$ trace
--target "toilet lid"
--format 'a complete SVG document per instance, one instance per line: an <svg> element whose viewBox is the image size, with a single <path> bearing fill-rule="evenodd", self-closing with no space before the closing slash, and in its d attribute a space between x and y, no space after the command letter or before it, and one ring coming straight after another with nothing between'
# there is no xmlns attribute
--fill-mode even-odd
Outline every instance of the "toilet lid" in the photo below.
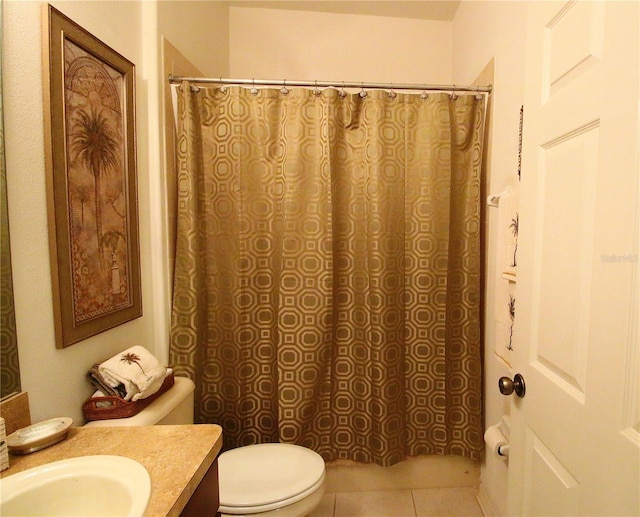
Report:
<svg viewBox="0 0 640 517"><path fill-rule="evenodd" d="M289 444L268 443L240 447L227 451L218 457L220 507L235 508L248 508L267 505L276 508L279 502L306 495L324 480L325 465L321 456L307 448Z"/></svg>

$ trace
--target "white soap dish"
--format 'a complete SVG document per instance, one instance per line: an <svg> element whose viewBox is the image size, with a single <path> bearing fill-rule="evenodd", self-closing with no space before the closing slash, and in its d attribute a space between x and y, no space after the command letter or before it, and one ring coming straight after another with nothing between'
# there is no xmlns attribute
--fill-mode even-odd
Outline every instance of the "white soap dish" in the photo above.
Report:
<svg viewBox="0 0 640 517"><path fill-rule="evenodd" d="M65 439L69 429L73 422L72 418L64 417L60 417L34 424L16 431L7 437L7 445L10 453L18 455L25 455L37 451L55 444Z"/></svg>

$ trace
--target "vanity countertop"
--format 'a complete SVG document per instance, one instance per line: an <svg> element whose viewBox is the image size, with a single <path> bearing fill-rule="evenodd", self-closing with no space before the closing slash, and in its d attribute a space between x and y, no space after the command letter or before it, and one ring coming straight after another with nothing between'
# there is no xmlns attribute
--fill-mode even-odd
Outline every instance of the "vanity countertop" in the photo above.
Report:
<svg viewBox="0 0 640 517"><path fill-rule="evenodd" d="M133 427L85 427L71 428L67 437L64 441L40 451L24 456L10 455L10 468L2 472L2 478L46 463L74 457L100 454L125 456L135 460L142 464L150 474L151 482L151 498L145 515L149 517L178 516L215 460L222 446L222 430L219 425L207 424L196 425L168 425Z"/></svg>

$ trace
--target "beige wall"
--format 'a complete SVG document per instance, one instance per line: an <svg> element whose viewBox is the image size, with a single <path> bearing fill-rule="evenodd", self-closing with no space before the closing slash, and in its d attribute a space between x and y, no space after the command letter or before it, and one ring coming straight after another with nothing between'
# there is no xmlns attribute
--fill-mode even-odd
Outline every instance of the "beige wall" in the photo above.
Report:
<svg viewBox="0 0 640 517"><path fill-rule="evenodd" d="M156 301L158 327L163 330L157 341L161 344L163 357L168 357L168 336L170 324L171 300L177 216L177 184L175 170L175 158L173 150L175 143L175 125L172 101L172 87L167 80L169 74L185 76L229 76L229 10L225 2L180 1L162 1L157 4L157 55L161 56L159 64L157 97L152 104L160 108L159 117L161 121L157 153L151 153L159 159L156 169L161 173L152 178L159 194L154 200L158 206L156 211L160 216L154 223L157 247L154 252L159 264L154 284L163 286L162 291L167 295Z"/></svg>
<svg viewBox="0 0 640 517"><path fill-rule="evenodd" d="M494 59L494 73L492 103L490 162L488 193L501 193L507 186L517 184L519 114L523 102L525 62L524 58L526 2L475 1L463 0L457 11L453 24L453 81L462 84L471 83L489 62ZM499 394L497 383L499 377L514 374L495 354L494 306L496 267L496 237L497 211L491 208L487 210L487 240L485 334L485 426L496 424L503 414L509 414L510 399ZM506 515L507 462L488 454L481 467L481 482L480 499L490 515Z"/></svg>
<svg viewBox="0 0 640 517"><path fill-rule="evenodd" d="M371 82L449 83L451 79L451 23L436 21L297 11L231 7L230 12L230 73L234 78L366 81Z"/></svg>
<svg viewBox="0 0 640 517"><path fill-rule="evenodd" d="M218 3L188 6L198 14L188 19L171 5L145 1L51 1L52 5L137 65L136 74L138 191L143 303L142 317L62 350L55 349L51 277L49 260L45 171L42 75L41 64L41 2L32 1L3 0L3 74L8 198L20 363L23 389L29 392L32 419L36 421L59 416L71 416L78 425L83 422L81 404L92 393L85 376L91 366L134 344L144 345L166 361L169 298L164 257L166 234L162 181L160 94L162 80L159 75L160 37L165 32L187 47L192 40L203 42L204 46L223 49L219 53L200 47L188 57L211 73L227 63L226 10Z"/></svg>
<svg viewBox="0 0 640 517"><path fill-rule="evenodd" d="M183 0L179 1L171 1L163 0L158 3L158 25L160 34L165 37L183 54L188 57L190 62L207 76L217 77L229 75L229 10L225 2L219 1L208 2Z"/></svg>

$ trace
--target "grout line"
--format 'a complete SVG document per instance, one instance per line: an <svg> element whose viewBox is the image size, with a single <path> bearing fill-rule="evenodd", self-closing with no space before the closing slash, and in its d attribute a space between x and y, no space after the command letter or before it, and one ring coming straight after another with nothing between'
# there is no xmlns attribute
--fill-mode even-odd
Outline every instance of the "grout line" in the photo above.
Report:
<svg viewBox="0 0 640 517"><path fill-rule="evenodd" d="M414 491L415 490L411 489L411 494L413 506L414 512L414 516L416 517L418 516L417 511L417 507L415 498Z"/></svg>
<svg viewBox="0 0 640 517"><path fill-rule="evenodd" d="M413 517L419 517L419 514L417 510L417 499L415 493L418 490L460 490L460 489L470 492L472 501L473 501L482 515L486 515L482 507L479 503L476 497L473 496L474 487L446 487L442 488L422 489L404 489L381 490L370 490L365 492L371 492L382 493L386 492L390 493L395 492L405 492L409 490L411 493L413 512ZM341 494L352 494L355 492L334 492L329 494L333 495L332 510L326 514L334 517L338 517L337 510L337 497ZM375 514L367 513L365 514L369 517L373 517ZM451 506L456 506L453 502ZM449 511L453 511L452 507ZM456 515L460 515L458 512Z"/></svg>

